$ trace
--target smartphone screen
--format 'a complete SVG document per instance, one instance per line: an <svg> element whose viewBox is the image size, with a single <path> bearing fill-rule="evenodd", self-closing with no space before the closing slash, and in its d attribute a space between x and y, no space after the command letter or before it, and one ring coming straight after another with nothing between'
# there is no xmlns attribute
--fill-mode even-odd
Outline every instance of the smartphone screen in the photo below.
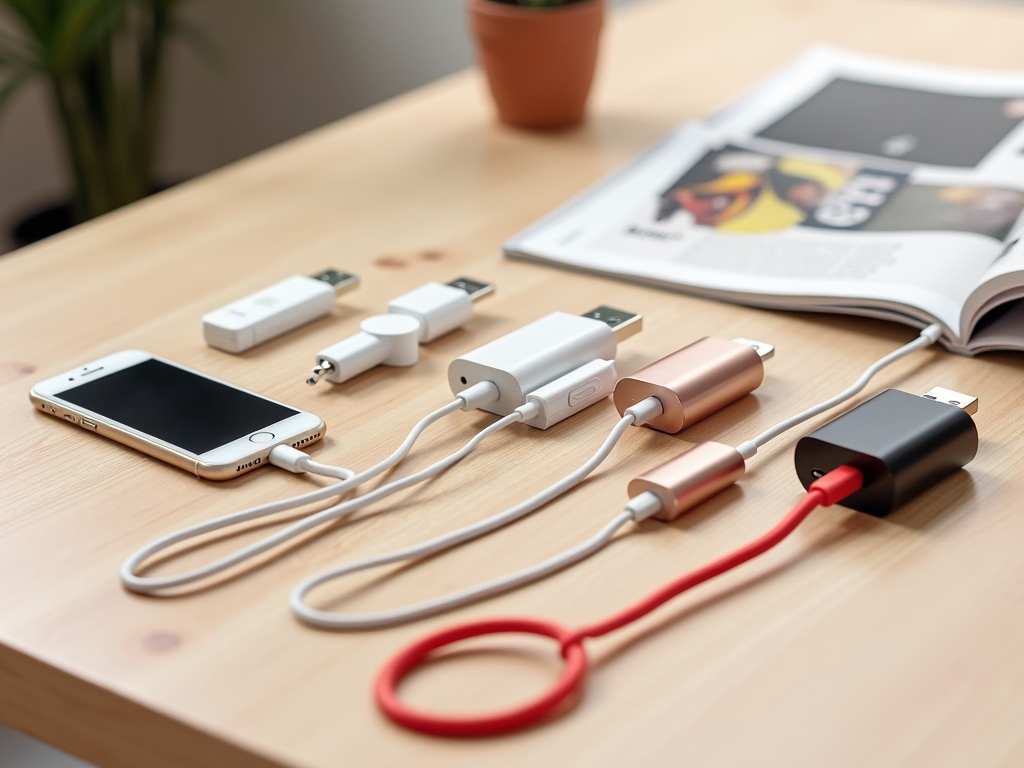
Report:
<svg viewBox="0 0 1024 768"><path fill-rule="evenodd" d="M201 454L299 413L295 410L155 359L148 360L56 393L59 398L194 454Z"/></svg>

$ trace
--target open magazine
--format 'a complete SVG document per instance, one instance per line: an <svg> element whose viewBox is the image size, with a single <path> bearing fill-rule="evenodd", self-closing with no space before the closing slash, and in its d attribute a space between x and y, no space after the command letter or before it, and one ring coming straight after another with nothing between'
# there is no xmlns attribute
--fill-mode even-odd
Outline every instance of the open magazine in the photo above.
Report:
<svg viewBox="0 0 1024 768"><path fill-rule="evenodd" d="M898 62L817 48L706 122L684 124L658 146L505 244L506 255L588 270L751 305L868 315L920 326L939 321L947 348L966 354L995 349L1024 349L1024 245L1021 234L1024 205L1024 74L980 72Z"/></svg>

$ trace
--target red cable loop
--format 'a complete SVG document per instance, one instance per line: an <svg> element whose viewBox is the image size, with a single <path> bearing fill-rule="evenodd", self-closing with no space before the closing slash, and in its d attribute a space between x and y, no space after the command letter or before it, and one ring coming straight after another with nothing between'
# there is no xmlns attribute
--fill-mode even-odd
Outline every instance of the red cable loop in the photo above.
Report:
<svg viewBox="0 0 1024 768"><path fill-rule="evenodd" d="M479 737L514 731L533 725L550 714L578 688L586 677L588 662L582 640L609 633L646 615L677 595L759 556L782 541L818 506L828 506L859 490L862 484L861 472L844 465L814 483L804 498L772 530L734 552L686 574L659 589L639 602L595 624L575 630L547 621L524 618L499 618L468 623L448 628L422 638L392 657L379 674L375 686L375 698L383 713L399 725L431 735L451 737ZM450 644L474 637L500 633L518 633L540 635L557 640L566 663L564 670L551 687L531 702L502 712L479 716L435 715L415 710L405 705L397 695L397 686L411 671L425 662L432 653Z"/></svg>
<svg viewBox="0 0 1024 768"><path fill-rule="evenodd" d="M578 641L568 647L566 641L572 633L570 629L554 623L539 620L510 618L479 621L455 626L420 639L393 656L381 671L375 684L375 696L379 707L393 721L407 728L434 735L454 737L486 736L521 729L539 721L564 701L576 689L586 676L588 664L585 650ZM404 704L397 695L396 688L403 678L426 660L433 651L453 643L473 637L501 633L518 633L540 635L558 640L563 650L566 664L562 674L548 690L527 704L491 715L464 717L436 715L420 712Z"/></svg>

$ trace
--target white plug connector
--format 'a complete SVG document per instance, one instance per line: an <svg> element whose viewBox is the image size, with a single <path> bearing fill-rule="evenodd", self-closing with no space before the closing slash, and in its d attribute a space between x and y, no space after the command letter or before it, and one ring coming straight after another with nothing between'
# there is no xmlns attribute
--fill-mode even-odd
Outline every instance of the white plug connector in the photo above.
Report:
<svg viewBox="0 0 1024 768"><path fill-rule="evenodd" d="M428 343L436 338L460 327L472 318L473 296L463 288L434 282L430 282L396 298L388 303L388 312L413 317L419 322L419 343Z"/></svg>
<svg viewBox="0 0 1024 768"><path fill-rule="evenodd" d="M528 394L526 398L528 404L536 404L538 411L537 415L523 422L526 424L541 429L546 429L575 414L610 395L614 388L617 377L617 370L613 360L596 359Z"/></svg>
<svg viewBox="0 0 1024 768"><path fill-rule="evenodd" d="M361 323L360 333L322 350L316 356L316 364L306 384L315 385L322 377L334 383L341 383L377 366L408 367L418 362L418 345L429 342L460 327L471 319L473 301L494 291L493 284L460 278L448 284L431 282L398 297L388 304L388 314L369 317Z"/></svg>
<svg viewBox="0 0 1024 768"><path fill-rule="evenodd" d="M600 307L584 315L573 315L562 312L554 312L453 360L448 369L449 384L454 394L479 381L491 381L499 388L500 397L482 409L501 416L507 415L526 402L526 396L594 361L610 361L614 359L619 341L642 329L641 315ZM567 398L577 388L587 384L589 377L566 391L565 409L574 412ZM582 391L575 395L582 398Z"/></svg>
<svg viewBox="0 0 1024 768"><path fill-rule="evenodd" d="M317 355L317 363L306 383L313 385L322 377L334 383L341 383L380 364L397 367L408 367L418 362L418 351L420 324L415 318L397 314L385 314L368 317L361 324L359 333L320 351Z"/></svg>

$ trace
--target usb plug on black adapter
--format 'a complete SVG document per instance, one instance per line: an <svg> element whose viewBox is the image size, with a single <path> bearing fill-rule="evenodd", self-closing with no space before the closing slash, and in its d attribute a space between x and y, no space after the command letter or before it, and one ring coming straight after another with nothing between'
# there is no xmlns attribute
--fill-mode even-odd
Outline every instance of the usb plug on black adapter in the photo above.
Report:
<svg viewBox="0 0 1024 768"><path fill-rule="evenodd" d="M841 505L877 516L884 516L973 460L978 449L978 431L971 414L977 411L978 398L936 387L922 397L891 389L881 393L801 439L795 449L796 472L805 489L818 478L842 465L849 465L861 471L864 478L863 488L846 498Z"/></svg>

